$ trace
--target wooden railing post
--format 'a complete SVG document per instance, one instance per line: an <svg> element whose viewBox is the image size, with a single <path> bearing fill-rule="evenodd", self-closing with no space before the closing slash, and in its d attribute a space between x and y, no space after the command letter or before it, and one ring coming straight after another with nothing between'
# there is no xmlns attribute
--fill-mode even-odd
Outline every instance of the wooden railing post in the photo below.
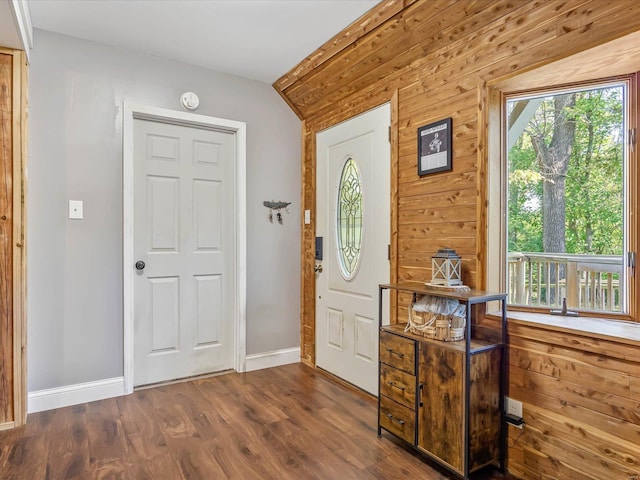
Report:
<svg viewBox="0 0 640 480"><path fill-rule="evenodd" d="M516 281L515 290L517 302L520 305L525 305L527 301L526 297L525 278L525 262L523 257L516 262Z"/></svg>
<svg viewBox="0 0 640 480"><path fill-rule="evenodd" d="M568 262L566 266L566 288L567 308L578 308L580 300L579 296L580 284L578 265L576 262Z"/></svg>

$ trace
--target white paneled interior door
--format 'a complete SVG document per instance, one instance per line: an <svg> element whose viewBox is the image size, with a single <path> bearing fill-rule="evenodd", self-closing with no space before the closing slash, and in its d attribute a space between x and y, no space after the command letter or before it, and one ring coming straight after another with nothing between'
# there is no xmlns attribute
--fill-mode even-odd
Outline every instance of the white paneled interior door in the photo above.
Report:
<svg viewBox="0 0 640 480"><path fill-rule="evenodd" d="M233 306L235 278L234 237L234 180L235 138L234 133L135 118L133 140L133 248L135 273L133 282L134 336L134 385L137 386L234 368L234 333Z"/></svg>
<svg viewBox="0 0 640 480"><path fill-rule="evenodd" d="M389 141L390 105L386 104L317 134L316 235L323 238L323 259L316 261L318 271L316 278L316 365L373 394L377 394L378 377L378 340L377 305L378 285L389 281L388 249L390 234L390 145Z"/></svg>

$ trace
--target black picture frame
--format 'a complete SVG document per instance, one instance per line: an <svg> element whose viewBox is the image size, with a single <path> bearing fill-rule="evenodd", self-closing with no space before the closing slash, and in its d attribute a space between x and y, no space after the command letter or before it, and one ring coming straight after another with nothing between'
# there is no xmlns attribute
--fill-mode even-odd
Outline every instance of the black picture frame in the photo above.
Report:
<svg viewBox="0 0 640 480"><path fill-rule="evenodd" d="M452 118L450 117L418 128L417 132L418 150L418 175L422 176L438 172L448 171L452 170Z"/></svg>

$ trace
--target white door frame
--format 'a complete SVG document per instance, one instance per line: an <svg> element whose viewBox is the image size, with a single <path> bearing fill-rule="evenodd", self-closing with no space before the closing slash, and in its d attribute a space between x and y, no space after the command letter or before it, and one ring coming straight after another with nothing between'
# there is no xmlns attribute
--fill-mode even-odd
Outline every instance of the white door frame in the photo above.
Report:
<svg viewBox="0 0 640 480"><path fill-rule="evenodd" d="M133 392L134 367L134 318L133 285L134 281L133 220L134 191L133 187L134 157L133 143L134 133L134 119L141 119L191 127L222 130L234 133L236 141L235 164L235 238L235 266L236 295L232 302L235 338L234 349L234 369L239 372L245 372L246 354L246 123L242 122L142 105L124 103L123 108L123 273L123 319L124 393L128 394Z"/></svg>

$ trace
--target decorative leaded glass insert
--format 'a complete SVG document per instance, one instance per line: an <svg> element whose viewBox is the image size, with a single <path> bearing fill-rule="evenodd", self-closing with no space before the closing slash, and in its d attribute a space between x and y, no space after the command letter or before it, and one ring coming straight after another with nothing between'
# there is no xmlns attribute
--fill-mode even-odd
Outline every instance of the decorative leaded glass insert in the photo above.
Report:
<svg viewBox="0 0 640 480"><path fill-rule="evenodd" d="M350 280L356 272L361 253L363 224L362 193L362 184L360 174L356 162L348 156L343 167L338 188L337 215L336 222L338 263L342 274L345 279Z"/></svg>

